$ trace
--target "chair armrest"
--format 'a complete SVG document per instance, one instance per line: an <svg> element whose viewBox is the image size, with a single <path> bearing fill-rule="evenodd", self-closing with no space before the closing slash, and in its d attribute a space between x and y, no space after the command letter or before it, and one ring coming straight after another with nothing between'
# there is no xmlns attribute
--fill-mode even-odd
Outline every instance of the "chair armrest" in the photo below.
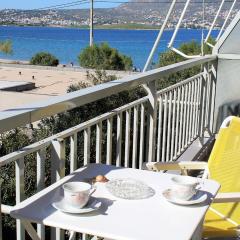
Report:
<svg viewBox="0 0 240 240"><path fill-rule="evenodd" d="M207 169L207 162L186 162L182 161L180 162L166 162L168 163L160 162L152 162L146 163L146 168L149 170L155 171L166 170L180 170L178 171L185 170L203 170Z"/></svg>
<svg viewBox="0 0 240 240"><path fill-rule="evenodd" d="M221 203L240 202L240 192L233 192L229 193L218 193L214 199L213 200L214 203Z"/></svg>

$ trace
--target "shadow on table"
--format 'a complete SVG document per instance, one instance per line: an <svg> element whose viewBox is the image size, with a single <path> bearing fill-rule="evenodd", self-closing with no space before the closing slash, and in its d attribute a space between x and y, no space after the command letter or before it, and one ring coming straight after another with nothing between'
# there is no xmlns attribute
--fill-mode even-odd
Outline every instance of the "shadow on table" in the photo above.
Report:
<svg viewBox="0 0 240 240"><path fill-rule="evenodd" d="M101 164L90 164L86 166L67 176L45 189L31 197L26 200L28 201L22 204L15 206L13 211L10 213L12 217L16 218L20 218L27 219L34 222L41 222L58 210L52 206L52 203L59 200L63 194L62 185L67 182L72 181L84 181L85 179L89 179L94 177L98 175L105 175L111 171L122 169L114 166L109 166ZM101 206L98 210L91 213L85 214L83 215L88 216L102 214L106 215L108 208L113 205L114 201L106 198L98 198L98 200L102 202Z"/></svg>

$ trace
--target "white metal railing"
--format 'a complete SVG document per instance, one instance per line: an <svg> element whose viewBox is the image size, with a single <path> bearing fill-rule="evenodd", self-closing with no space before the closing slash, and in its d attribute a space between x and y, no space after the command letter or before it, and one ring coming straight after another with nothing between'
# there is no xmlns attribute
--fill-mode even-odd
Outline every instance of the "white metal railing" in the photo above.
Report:
<svg viewBox="0 0 240 240"><path fill-rule="evenodd" d="M0 127L2 132L30 122L38 120L42 117L49 116L105 97L142 84L147 84L148 96L142 98L96 117L55 135L47 138L4 156L0 157L0 167L15 162L16 175L16 204L25 198L24 189L24 161L30 154L34 155L36 166L37 192L45 187L45 168L46 162L50 157L51 169L51 182L54 183L67 174L66 167L69 163L70 173L81 166L92 162L103 163L135 168L141 168L143 161L175 161L197 137L202 138L205 132L212 133L216 75L215 70L215 56L191 60L132 76L125 79L110 82L52 99L48 102L40 103L36 106L29 106L17 110L9 111L0 117ZM202 72L188 79L162 90L157 91L156 83L161 77L202 64ZM25 233L20 221L17 221L17 240L23 240ZM52 231L51 239L63 239L62 231L58 229ZM42 240L45 235L44 226L38 224L38 233ZM9 214L12 206L2 205L2 213ZM68 147L70 149L69 154L65 153Z"/></svg>

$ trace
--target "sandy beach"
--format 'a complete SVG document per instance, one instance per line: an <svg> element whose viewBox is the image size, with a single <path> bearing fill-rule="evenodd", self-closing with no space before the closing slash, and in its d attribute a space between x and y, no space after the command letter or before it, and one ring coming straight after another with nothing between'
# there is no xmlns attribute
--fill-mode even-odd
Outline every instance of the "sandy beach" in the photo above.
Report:
<svg viewBox="0 0 240 240"><path fill-rule="evenodd" d="M36 88L31 90L20 92L0 91L0 111L13 108L29 103L46 99L52 97L60 95L65 94L67 89L71 84L75 84L79 82L87 82L86 74L87 70L85 69L79 69L79 71L74 71L70 69L52 69L54 70L46 69L42 69L37 67L31 66L29 68L26 66L23 67L15 65L11 66L9 63L9 66L0 66L0 81L17 81L34 82L36 87ZM119 78L123 77L130 74L129 72L108 71L109 74L115 74ZM94 72L91 69L90 72Z"/></svg>

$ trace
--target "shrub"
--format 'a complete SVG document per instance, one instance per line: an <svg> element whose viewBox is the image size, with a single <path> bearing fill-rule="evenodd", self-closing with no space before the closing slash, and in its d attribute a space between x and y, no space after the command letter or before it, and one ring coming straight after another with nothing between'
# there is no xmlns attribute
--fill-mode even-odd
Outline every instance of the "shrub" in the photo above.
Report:
<svg viewBox="0 0 240 240"><path fill-rule="evenodd" d="M132 59L129 57L118 52L118 50L114 48L111 48L107 43L103 43L99 45L95 44L93 46L89 46L82 50L79 56L78 57L80 65L83 67L98 69L111 70L130 70L132 67Z"/></svg>
<svg viewBox="0 0 240 240"><path fill-rule="evenodd" d="M197 74L201 71L201 67L199 66L194 66L194 67L186 69L181 71L162 78L158 83L158 88L161 89L165 88L176 83L186 79ZM184 61L186 59L175 52L170 50L160 54L158 66L161 67L180 62ZM201 52L201 46L198 42L194 41L184 43L180 45L179 50L186 54L187 55L199 55ZM207 44L204 44L204 54L211 54L212 50ZM215 40L211 38L210 37L209 42L214 45L215 44Z"/></svg>
<svg viewBox="0 0 240 240"><path fill-rule="evenodd" d="M57 66L59 64L59 60L53 55L49 53L45 52L40 52L38 53L31 58L30 63L33 65L50 66Z"/></svg>
<svg viewBox="0 0 240 240"><path fill-rule="evenodd" d="M5 40L7 41L0 41L0 52L2 52L6 54L11 54L13 53L12 46L12 42L9 40Z"/></svg>

